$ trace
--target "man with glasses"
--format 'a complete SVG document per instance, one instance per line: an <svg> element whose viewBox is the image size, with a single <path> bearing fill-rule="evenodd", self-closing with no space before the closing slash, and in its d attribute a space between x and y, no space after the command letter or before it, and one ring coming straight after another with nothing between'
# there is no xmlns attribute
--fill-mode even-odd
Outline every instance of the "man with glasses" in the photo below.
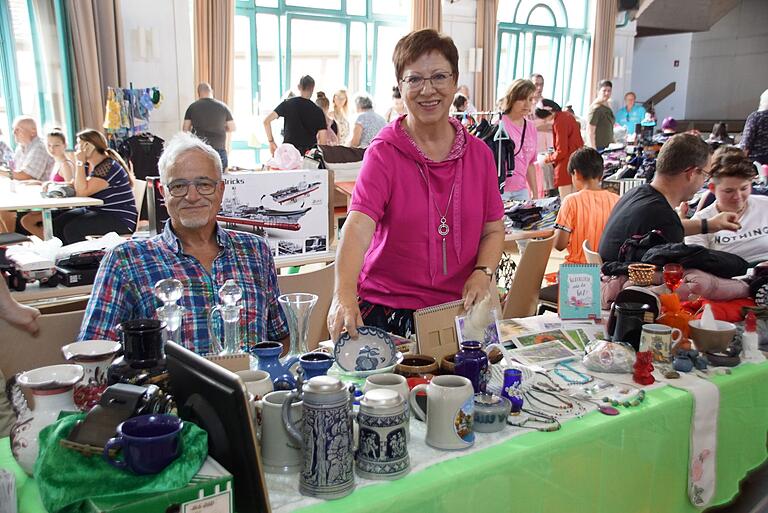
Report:
<svg viewBox="0 0 768 513"><path fill-rule="evenodd" d="M116 247L107 254L101 263L81 327L80 340L99 339L118 340L116 329L121 322L141 318L156 318L158 303L153 294L154 285L163 278L180 279L185 291L178 303L185 308L181 328L181 344L202 355L210 351L208 317L209 310L219 303L218 290L230 278L242 289L241 331L242 342L249 346L265 340L287 341L288 331L287 322L277 300L279 292L273 258L266 240L254 235L226 230L218 226L216 216L220 209L225 187L220 158L215 150L190 133L179 133L168 143L158 163L163 190L170 219L161 234L144 241L131 240ZM222 339L222 327L218 324L212 327Z"/></svg>
<svg viewBox="0 0 768 513"><path fill-rule="evenodd" d="M710 148L700 137L688 134L679 134L669 139L664 145L658 155L655 174L652 182L635 188L623 195L611 213L600 241L599 252L605 262L618 261L620 247L625 241L635 235L644 235L653 230L659 230L669 242L682 243L685 236L724 230L737 230L739 226L736 214L732 212L723 212L707 220L687 219L687 203L703 187L710 165Z"/></svg>

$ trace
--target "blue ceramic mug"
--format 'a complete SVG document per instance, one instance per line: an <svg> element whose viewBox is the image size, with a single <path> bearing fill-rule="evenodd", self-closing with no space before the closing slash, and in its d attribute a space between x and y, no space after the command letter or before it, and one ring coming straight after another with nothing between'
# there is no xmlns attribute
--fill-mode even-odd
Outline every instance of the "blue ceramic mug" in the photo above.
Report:
<svg viewBox="0 0 768 513"><path fill-rule="evenodd" d="M183 421L175 416L164 414L150 414L135 417L127 420L120 424L117 429L117 436L109 440L104 447L103 456L106 461L113 466L122 469L127 469L136 474L143 475L159 473L180 455L182 448L181 432L183 427ZM121 460L115 459L110 454L110 450L119 449L123 456Z"/></svg>
<svg viewBox="0 0 768 513"><path fill-rule="evenodd" d="M326 353L317 351L306 353L300 356L299 363L304 371L304 377L305 381L313 377L327 374L327 372L334 362L334 357Z"/></svg>

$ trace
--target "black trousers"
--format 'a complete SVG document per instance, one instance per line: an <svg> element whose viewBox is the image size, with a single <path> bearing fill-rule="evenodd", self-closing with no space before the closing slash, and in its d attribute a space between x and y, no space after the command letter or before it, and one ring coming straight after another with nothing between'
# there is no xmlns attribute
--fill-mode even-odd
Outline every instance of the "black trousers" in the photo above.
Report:
<svg viewBox="0 0 768 513"><path fill-rule="evenodd" d="M58 214L53 220L53 228L54 236L58 237L66 245L85 240L87 235L103 235L113 231L119 234L129 234L133 232L119 218L109 213L90 210L83 208L76 208Z"/></svg>

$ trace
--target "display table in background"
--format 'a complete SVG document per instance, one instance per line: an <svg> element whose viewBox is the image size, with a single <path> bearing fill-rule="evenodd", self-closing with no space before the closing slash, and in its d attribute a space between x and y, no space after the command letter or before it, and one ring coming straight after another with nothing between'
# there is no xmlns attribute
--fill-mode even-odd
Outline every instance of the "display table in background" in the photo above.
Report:
<svg viewBox="0 0 768 513"><path fill-rule="evenodd" d="M687 392L667 386L649 392L645 401L636 407L622 408L619 416L609 417L593 412L581 419L565 423L561 431L550 433L530 433L463 457L458 451L455 458L392 482L385 482L358 489L347 498L320 503L298 510L303 513L402 512L436 512L498 511L592 513L674 512L679 513L700 511L690 503L687 491L692 398ZM713 381L720 390L720 417L717 458L717 489L713 505L726 503L738 493L739 481L767 459L766 436L768 429L768 366L768 362L758 365L747 364L733 370L733 375L714 376ZM35 483L23 476L10 455L8 439L0 440L0 467L11 468L19 477L20 513L43 512ZM272 510L279 513L289 509Z"/></svg>

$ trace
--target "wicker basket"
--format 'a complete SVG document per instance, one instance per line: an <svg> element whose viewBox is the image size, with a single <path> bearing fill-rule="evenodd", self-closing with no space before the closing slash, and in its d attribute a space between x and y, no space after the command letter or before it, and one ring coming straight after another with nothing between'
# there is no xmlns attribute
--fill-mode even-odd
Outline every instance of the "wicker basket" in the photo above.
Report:
<svg viewBox="0 0 768 513"><path fill-rule="evenodd" d="M629 264L628 271L629 280L638 286L647 286L652 285L656 269L656 266L652 264L637 263Z"/></svg>

